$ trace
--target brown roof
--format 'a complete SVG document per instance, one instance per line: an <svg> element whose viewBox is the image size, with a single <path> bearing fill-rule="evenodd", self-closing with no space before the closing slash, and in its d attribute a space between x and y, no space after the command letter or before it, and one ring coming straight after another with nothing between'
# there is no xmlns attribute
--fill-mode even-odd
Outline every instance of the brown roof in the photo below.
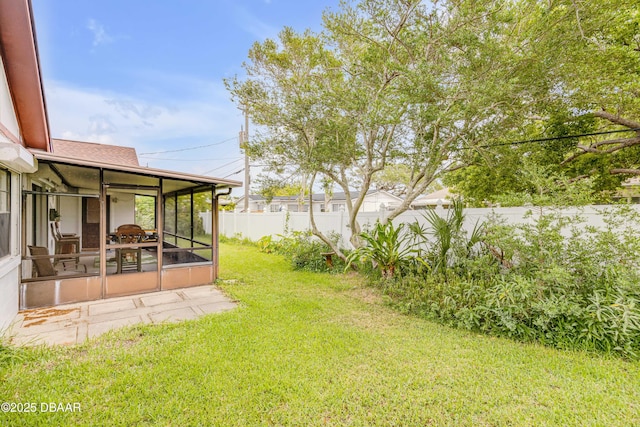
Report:
<svg viewBox="0 0 640 427"><path fill-rule="evenodd" d="M52 139L52 153L59 157L65 157L73 159L94 161L108 164L128 166L139 166L139 164L135 148L130 147L84 142L59 139Z"/></svg>

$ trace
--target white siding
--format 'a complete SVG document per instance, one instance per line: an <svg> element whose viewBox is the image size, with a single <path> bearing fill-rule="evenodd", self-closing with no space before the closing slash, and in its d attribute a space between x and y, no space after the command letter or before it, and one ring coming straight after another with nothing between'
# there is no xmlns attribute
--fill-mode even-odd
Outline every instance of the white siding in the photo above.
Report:
<svg viewBox="0 0 640 427"><path fill-rule="evenodd" d="M20 215L21 209L21 183L22 175L14 170L11 174L11 194L10 209L11 221L10 254L0 259L0 333L9 326L17 314L19 305L19 289L20 277L19 277L21 257L20 251L21 227ZM20 139L21 135L6 76L3 60L0 56L0 124L16 137ZM13 159L0 158L0 163L5 164L11 171Z"/></svg>
<svg viewBox="0 0 640 427"><path fill-rule="evenodd" d="M21 260L20 247L20 237L21 233L20 224L20 203L21 199L20 194L20 175L15 173L11 173L11 199L10 203L11 221L10 255L2 258L0 261L0 333L9 326L17 314L19 305L19 268Z"/></svg>

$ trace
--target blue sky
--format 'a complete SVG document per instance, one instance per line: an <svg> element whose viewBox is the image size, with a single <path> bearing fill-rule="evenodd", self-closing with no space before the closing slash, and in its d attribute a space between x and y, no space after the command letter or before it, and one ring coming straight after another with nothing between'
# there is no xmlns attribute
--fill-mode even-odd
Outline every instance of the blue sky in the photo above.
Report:
<svg viewBox="0 0 640 427"><path fill-rule="evenodd" d="M223 83L223 78L243 75L242 65L253 42L275 37L285 25L300 31L307 29L320 30L322 12L328 8L336 11L338 0L305 1L297 0L120 0L98 1L74 0L32 0L51 132L53 137L136 147L141 165L152 167L243 180L243 173L232 175L243 168L242 155L238 147L237 136L244 121L242 114L231 101Z"/></svg>

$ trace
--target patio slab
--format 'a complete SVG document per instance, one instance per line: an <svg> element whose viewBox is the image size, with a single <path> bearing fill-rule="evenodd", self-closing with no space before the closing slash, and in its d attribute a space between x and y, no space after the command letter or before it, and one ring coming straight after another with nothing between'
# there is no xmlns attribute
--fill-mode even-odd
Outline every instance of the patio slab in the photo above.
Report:
<svg viewBox="0 0 640 427"><path fill-rule="evenodd" d="M205 285L191 288L157 292L86 302L22 311L16 317L7 335L12 343L18 345L68 345L79 344L90 338L96 337L111 330L141 323L151 323L174 322L193 319L206 314L223 312L234 308L238 305L212 285Z"/></svg>

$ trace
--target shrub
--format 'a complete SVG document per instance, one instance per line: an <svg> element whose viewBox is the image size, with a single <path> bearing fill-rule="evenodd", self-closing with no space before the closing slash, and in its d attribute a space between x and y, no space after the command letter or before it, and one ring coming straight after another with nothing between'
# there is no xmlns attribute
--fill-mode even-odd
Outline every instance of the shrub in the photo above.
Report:
<svg viewBox="0 0 640 427"><path fill-rule="evenodd" d="M637 213L625 205L602 212L604 226L598 229L586 225L580 216L568 217L553 209L541 209L527 223L507 226L495 217L487 226L483 238L490 251L467 259L460 263L448 263L446 281L433 274L408 276L395 281L385 281L381 285L396 307L404 311L418 314L454 326L526 341L535 341L559 348L615 353L630 358L640 358L640 227Z"/></svg>
<svg viewBox="0 0 640 427"><path fill-rule="evenodd" d="M401 223L396 227L392 222L384 223L378 222L371 232L360 233L360 237L365 241L364 245L351 252L347 260L347 267L354 262L362 263L360 264L371 262L374 269L378 270L383 278L390 279L404 266L408 264L414 252L414 245L411 241L412 237L404 228L405 224Z"/></svg>
<svg viewBox="0 0 640 427"><path fill-rule="evenodd" d="M331 251L330 247L316 237L309 231L294 231L284 235L276 235L277 239L272 236L263 236L257 243L260 250L266 253L274 253L283 255L291 260L292 267L296 270L303 270L319 272L334 271L338 271L344 268L344 263L336 257L333 257L333 267L328 266L324 254Z"/></svg>
<svg viewBox="0 0 640 427"><path fill-rule="evenodd" d="M242 233L237 233L230 237L223 234L219 234L219 242L222 243L240 244L241 245L254 246L257 244L250 239L242 236Z"/></svg>
<svg viewBox="0 0 640 427"><path fill-rule="evenodd" d="M482 242L484 231L484 224L477 221L469 237L463 229L465 217L463 210L463 203L457 198L453 203L446 216L442 217L434 210L428 210L423 215L429 227L424 229L417 221L409 226L414 236L415 246L423 249L419 251L418 261L429 268L434 273L443 276L447 281L447 273L451 268L458 269L468 261L479 255L476 249L478 244Z"/></svg>

